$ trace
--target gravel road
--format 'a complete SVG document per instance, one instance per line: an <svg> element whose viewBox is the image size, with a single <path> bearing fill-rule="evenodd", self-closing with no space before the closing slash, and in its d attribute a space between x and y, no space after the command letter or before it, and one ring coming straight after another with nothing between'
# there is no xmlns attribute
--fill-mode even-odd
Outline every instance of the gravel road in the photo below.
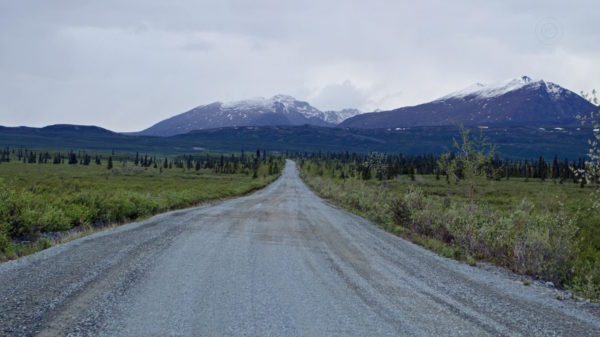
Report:
<svg viewBox="0 0 600 337"><path fill-rule="evenodd" d="M288 161L281 178L263 190L248 196L205 206L162 214L144 221L109 230L48 249L40 253L0 265L0 335L14 336L25 335L58 336L70 335L123 336L465 336L505 335L526 336L600 336L600 318L570 301L558 301L551 293L555 290L537 285L525 286L500 272L489 271L440 257L417 246L380 230L365 220L329 205L313 194L300 180L294 162Z"/></svg>

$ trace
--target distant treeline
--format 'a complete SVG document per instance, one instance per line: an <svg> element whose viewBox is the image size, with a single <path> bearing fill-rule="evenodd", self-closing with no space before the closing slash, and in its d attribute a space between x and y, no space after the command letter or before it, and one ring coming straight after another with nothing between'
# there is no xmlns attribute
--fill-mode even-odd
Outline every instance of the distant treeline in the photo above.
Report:
<svg viewBox="0 0 600 337"><path fill-rule="evenodd" d="M407 175L414 179L414 175L435 175L437 179L447 174L440 167L438 163L440 156L432 154L417 155L389 154L373 153L368 155L356 153L345 152L323 153L290 153L291 157L296 158L302 167L306 158L313 164L318 166L319 175L335 172L339 172L339 178L358 178L364 180L374 179L383 180L392 179L400 175ZM541 155L537 159L521 160L503 159L495 157L487 163L488 178L497 180L504 179L509 179L513 177L531 179L555 179L561 182L568 180L579 182L575 172L585 167L585 158L579 158L571 161L567 158L560 159L555 155L553 160L549 163ZM455 154L450 152L450 159L454 158ZM459 168L458 177L461 173Z"/></svg>
<svg viewBox="0 0 600 337"><path fill-rule="evenodd" d="M108 169L113 167L113 161L128 162L136 166L147 168L149 167L165 169L180 168L191 170L210 169L218 173L234 173L255 171L259 163L269 164L269 173L279 171L283 155L273 155L264 150L247 153L243 150L237 154L220 155L212 153L166 157L138 153L132 154L117 154L113 151L109 154L92 154L85 151L51 152L30 150L26 148L14 148L4 147L0 153L0 162L19 161L26 163L85 165L106 163ZM438 178L447 174L438 166L440 156L435 154L413 155L372 153L368 154L347 152L286 152L284 157L297 158L302 166L304 159L310 159L313 164L319 166L319 172L340 172L340 178L355 177L365 180L374 179L383 180L392 179L400 175L406 175L414 178L415 175L434 175ZM568 180L581 182L575 173L585 167L585 158L559 158L555 155L553 161L547 161L541 156L527 160L502 159L496 156L486 164L489 169L488 178L497 180L514 178L539 179L555 179L561 182ZM455 155L450 152L450 160Z"/></svg>
<svg viewBox="0 0 600 337"><path fill-rule="evenodd" d="M238 154L221 155L210 153L191 155L182 155L171 157L158 157L154 155L142 154L138 152L134 154L116 154L114 150L109 154L92 154L85 151L51 152L30 150L26 148L16 148L4 147L0 153L0 163L14 161L32 164L51 164L88 165L92 163L99 165L106 163L108 169L112 169L117 160L122 163L130 163L137 167L150 168L169 169L176 168L192 170L210 169L217 173L225 173L256 172L260 164L268 165L268 174L277 174L282 167L282 156L270 154L265 150L257 150L248 154L243 150Z"/></svg>

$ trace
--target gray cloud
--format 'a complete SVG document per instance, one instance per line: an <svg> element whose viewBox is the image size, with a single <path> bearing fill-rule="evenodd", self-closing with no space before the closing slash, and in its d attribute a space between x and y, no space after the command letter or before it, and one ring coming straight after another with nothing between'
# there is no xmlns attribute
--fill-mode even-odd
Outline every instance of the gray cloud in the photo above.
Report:
<svg viewBox="0 0 600 337"><path fill-rule="evenodd" d="M331 110L340 109L340 103L346 104L346 108L354 108L363 109L369 105L369 98L360 89L356 87L348 80L347 80L339 84L331 84L326 86L313 96L309 97L310 103L323 110Z"/></svg>
<svg viewBox="0 0 600 337"><path fill-rule="evenodd" d="M600 69L595 63L600 57L595 15L600 9L597 1L508 1L486 2L462 0L454 1L345 1L320 0L296 1L257 0L203 1L112 0L96 1L61 0L47 1L22 0L0 2L0 125L43 125L55 123L95 124L119 131L139 130L157 121L197 105L219 100L231 100L285 93L307 100L324 109L355 107L365 110L378 108L385 109L427 101L476 82L492 82L525 74L559 83L575 91L600 88Z"/></svg>

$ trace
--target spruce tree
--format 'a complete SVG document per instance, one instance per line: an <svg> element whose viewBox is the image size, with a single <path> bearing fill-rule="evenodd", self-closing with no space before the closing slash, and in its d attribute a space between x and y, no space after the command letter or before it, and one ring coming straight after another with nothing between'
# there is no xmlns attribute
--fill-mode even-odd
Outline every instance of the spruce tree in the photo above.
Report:
<svg viewBox="0 0 600 337"><path fill-rule="evenodd" d="M86 166L88 166L89 165L91 161L91 157L86 153L85 152L82 164Z"/></svg>
<svg viewBox="0 0 600 337"><path fill-rule="evenodd" d="M538 173L538 177L543 181L546 179L547 175L547 171L546 164L542 156L540 156L538 160L538 165L537 169Z"/></svg>
<svg viewBox="0 0 600 337"><path fill-rule="evenodd" d="M78 162L76 154L72 151L69 153L69 157L68 164L74 165L72 164L77 164Z"/></svg>
<svg viewBox="0 0 600 337"><path fill-rule="evenodd" d="M558 159L557 155L555 154L552 167L552 178L555 179L559 177L560 176L560 172L559 168Z"/></svg>
<svg viewBox="0 0 600 337"><path fill-rule="evenodd" d="M561 180L564 180L562 181L569 179L570 173L569 163L568 158L565 158L563 165L562 172L562 176Z"/></svg>

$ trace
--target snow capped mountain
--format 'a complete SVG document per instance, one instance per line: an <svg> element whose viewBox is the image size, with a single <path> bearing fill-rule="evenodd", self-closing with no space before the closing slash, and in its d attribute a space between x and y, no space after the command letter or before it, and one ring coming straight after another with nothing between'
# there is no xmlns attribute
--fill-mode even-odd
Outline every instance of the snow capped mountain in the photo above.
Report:
<svg viewBox="0 0 600 337"><path fill-rule="evenodd" d="M477 83L462 90L451 93L437 100L458 99L460 98L465 99L487 99L501 96L510 92L524 88L537 89L541 89L546 91L552 99L557 100L562 98L571 92L551 82L547 82L541 79L537 80L534 80L527 76L522 76L522 77L511 79L497 83L486 85L481 83Z"/></svg>
<svg viewBox="0 0 600 337"><path fill-rule="evenodd" d="M362 113L361 112L361 111L357 109L341 109L343 110L335 111L326 111L324 112L325 116L324 120L328 122L336 125L342 122L347 119L355 116Z"/></svg>
<svg viewBox="0 0 600 337"><path fill-rule="evenodd" d="M324 113L313 107L306 102L297 100L294 97L280 94L267 99L262 97L226 103L222 103L221 107L222 113L233 114L240 113L245 116L242 118L248 118L247 112L263 114L268 113L277 113L290 114L299 113L308 118L316 118L324 120Z"/></svg>
<svg viewBox="0 0 600 337"><path fill-rule="evenodd" d="M162 121L139 133L143 135L166 136L184 133L194 130L226 127L249 126L268 126L299 125L334 126L349 117L358 114L357 110L348 109L338 112L332 111L322 112L308 103L287 95L277 95L270 98L261 97L225 103L219 102L199 106L191 110Z"/></svg>
<svg viewBox="0 0 600 337"><path fill-rule="evenodd" d="M456 125L461 124L475 126L499 125L528 126L570 126L579 124L576 116L580 114L586 114L594 110L594 106L586 100L575 93L556 84L542 80L534 80L526 76L488 85L477 83L467 88L450 94L428 103L387 111L363 114L348 119L339 125L343 127L364 128L383 128L400 127Z"/></svg>

